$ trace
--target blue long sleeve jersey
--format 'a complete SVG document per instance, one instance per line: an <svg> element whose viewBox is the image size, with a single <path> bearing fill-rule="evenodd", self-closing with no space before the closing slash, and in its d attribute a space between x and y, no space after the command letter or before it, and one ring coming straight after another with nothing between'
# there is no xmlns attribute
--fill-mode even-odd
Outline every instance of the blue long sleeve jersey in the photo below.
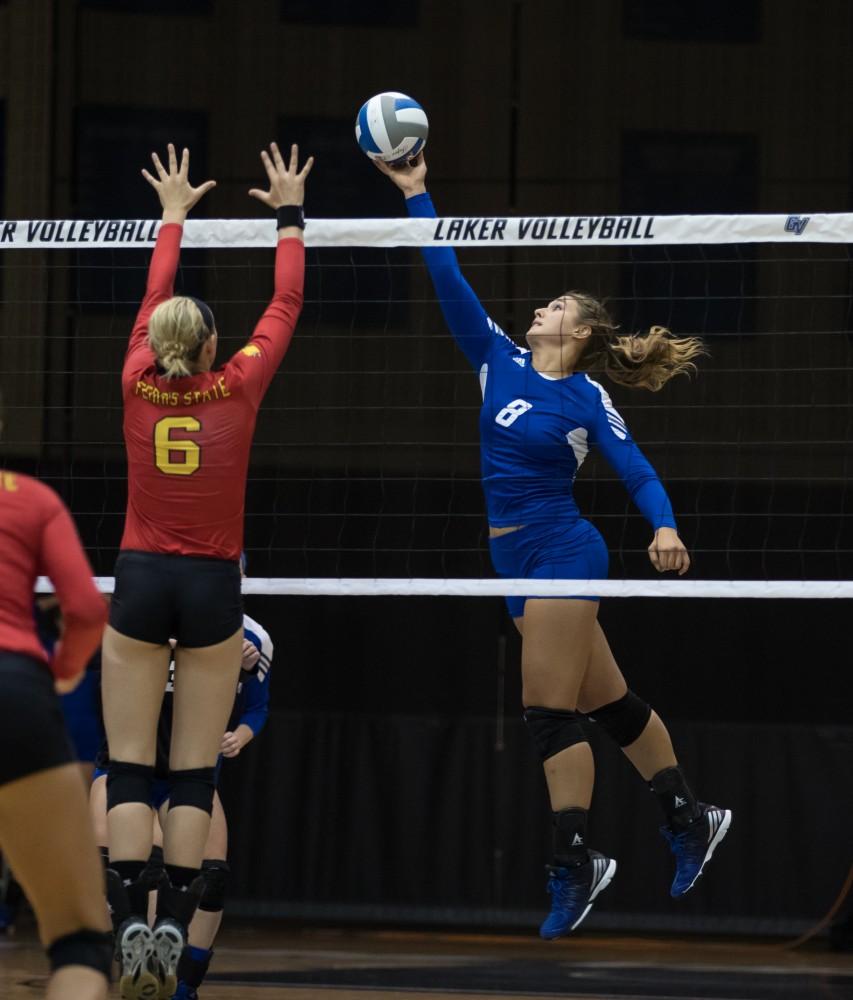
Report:
<svg viewBox="0 0 853 1000"><path fill-rule="evenodd" d="M255 672L248 674L241 672L236 699L230 722L232 730L241 724L247 725L256 737L261 732L267 720L269 712L269 672L271 668L273 652L273 644L269 635L261 625L244 613L244 637L253 643L261 654Z"/></svg>
<svg viewBox="0 0 853 1000"><path fill-rule="evenodd" d="M597 446L624 483L632 499L654 530L664 526L676 528L670 501L656 473L635 442L604 388L583 372L559 380L534 371L529 350L519 348L488 315L462 274L453 248L424 247L422 252L449 328L480 379L483 402L480 419L482 477L489 523L499 527L581 517L573 495L573 481L591 446ZM414 217L435 217L435 210L428 193L406 199L409 214Z"/></svg>

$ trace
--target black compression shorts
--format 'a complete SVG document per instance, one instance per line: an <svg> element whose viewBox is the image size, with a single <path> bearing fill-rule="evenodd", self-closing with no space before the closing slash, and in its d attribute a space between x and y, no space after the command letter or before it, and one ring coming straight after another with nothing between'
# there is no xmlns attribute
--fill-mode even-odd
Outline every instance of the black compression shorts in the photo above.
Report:
<svg viewBox="0 0 853 1000"><path fill-rule="evenodd" d="M59 699L55 692L53 676L45 664L28 656L0 650L0 785L55 767L73 762L75 758L65 727Z"/></svg>
<svg viewBox="0 0 853 1000"><path fill-rule="evenodd" d="M110 626L123 635L145 642L164 644L172 637L181 647L198 648L219 644L243 627L243 615L239 563L219 559L124 550L119 554L115 568L115 589L110 608Z"/></svg>

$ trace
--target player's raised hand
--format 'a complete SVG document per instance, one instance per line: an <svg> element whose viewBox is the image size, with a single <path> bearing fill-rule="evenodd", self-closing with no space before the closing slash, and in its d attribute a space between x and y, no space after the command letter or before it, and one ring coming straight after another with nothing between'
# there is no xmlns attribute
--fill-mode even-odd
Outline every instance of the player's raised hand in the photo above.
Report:
<svg viewBox="0 0 853 1000"><path fill-rule="evenodd" d="M271 143L269 153L265 150L261 151L260 156L270 184L270 190L266 191L256 188L250 189L249 195L265 204L274 210L286 206L301 206L304 202L305 181L313 166L314 160L313 156L309 156L301 170L297 169L299 152L296 143L291 146L289 161L287 165L276 143Z"/></svg>
<svg viewBox="0 0 853 1000"><path fill-rule="evenodd" d="M657 531L651 544L648 548L650 559L654 567L660 572L675 570L680 577L689 569L690 559L687 550L674 529L667 527L661 527Z"/></svg>
<svg viewBox="0 0 853 1000"><path fill-rule="evenodd" d="M427 170L424 154L421 152L411 160L392 166L379 159L372 159L373 164L394 183L404 194L408 198L426 191L425 181Z"/></svg>
<svg viewBox="0 0 853 1000"><path fill-rule="evenodd" d="M167 145L168 157L168 171L163 165L157 154L152 152L152 160L157 176L153 176L150 172L143 168L142 175L157 192L163 211L163 222L183 222L190 209L217 183L213 180L209 180L194 188L188 180L190 154L187 148L183 148L180 165L178 165L175 147L171 143Z"/></svg>

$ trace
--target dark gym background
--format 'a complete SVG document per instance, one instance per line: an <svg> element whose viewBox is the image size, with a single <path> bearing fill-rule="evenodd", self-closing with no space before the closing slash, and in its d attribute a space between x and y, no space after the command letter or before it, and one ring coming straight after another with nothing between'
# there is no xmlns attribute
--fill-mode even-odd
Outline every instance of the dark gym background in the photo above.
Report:
<svg viewBox="0 0 853 1000"><path fill-rule="evenodd" d="M5 219L157 217L159 206L138 171L168 141L191 146L193 178L219 181L195 215L254 218L260 210L245 191L262 180L257 152L273 138L317 155L306 203L308 217L401 215L401 198L357 150L352 125L360 103L379 90L401 90L421 100L430 118L429 185L441 215L851 211L853 8L844 0L587 0L360 0L10 0L0 4L0 206ZM247 610L273 634L272 714L266 731L224 775L238 910L310 918L527 925L543 909L548 833L544 783L519 721L518 647L499 599L248 598ZM510 332L521 333L530 310L577 275L613 299L626 326L660 322L709 336L710 374L644 401L616 390L613 397L669 485L698 577L850 579L850 249L801 246L793 254L752 247L599 254L469 251L463 261L474 286ZM601 618L632 686L670 722L685 765L704 797L735 809L734 826L709 878L683 902L668 899L669 867L653 799L612 749L601 745L592 830L595 845L619 858L620 870L597 925L784 932L811 924L830 906L853 858L851 676L846 601L608 601ZM309 251L308 302L292 349L261 413L246 510L251 576L488 575L476 450L477 387L444 331L414 252ZM143 287L147 251L13 252L0 255L0 372L7 410L3 463L47 477L70 502L98 573L111 574L124 503L118 381L123 346ZM180 284L209 298L231 347L249 330L269 293L271 254L219 250L185 255ZM577 496L611 543L613 576L648 576L646 528L601 466L590 466ZM762 404L766 426L749 414L678 410L696 399ZM394 410L411 401L446 407L428 433L422 414ZM757 333L803 330L768 349ZM381 456L362 442L385 434ZM787 421L790 403L815 408ZM359 410L367 401L387 407L372 417Z"/></svg>

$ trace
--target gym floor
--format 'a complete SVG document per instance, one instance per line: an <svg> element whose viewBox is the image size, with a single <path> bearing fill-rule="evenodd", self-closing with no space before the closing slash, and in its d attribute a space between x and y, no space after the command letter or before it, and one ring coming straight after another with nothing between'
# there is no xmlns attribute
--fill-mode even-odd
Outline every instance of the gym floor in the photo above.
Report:
<svg viewBox="0 0 853 1000"><path fill-rule="evenodd" d="M833 954L820 940L793 951L777 941L735 939L626 937L592 933L548 945L532 937L340 929L294 930L292 925L242 921L223 929L209 977L200 992L204 1000L360 1000L373 995L383 1000L512 997L519 999L558 996L570 1000L782 1000L851 1000L853 996L853 954ZM45 959L30 929L23 929L17 937L0 940L0 996L6 1000L30 1000L44 994Z"/></svg>

